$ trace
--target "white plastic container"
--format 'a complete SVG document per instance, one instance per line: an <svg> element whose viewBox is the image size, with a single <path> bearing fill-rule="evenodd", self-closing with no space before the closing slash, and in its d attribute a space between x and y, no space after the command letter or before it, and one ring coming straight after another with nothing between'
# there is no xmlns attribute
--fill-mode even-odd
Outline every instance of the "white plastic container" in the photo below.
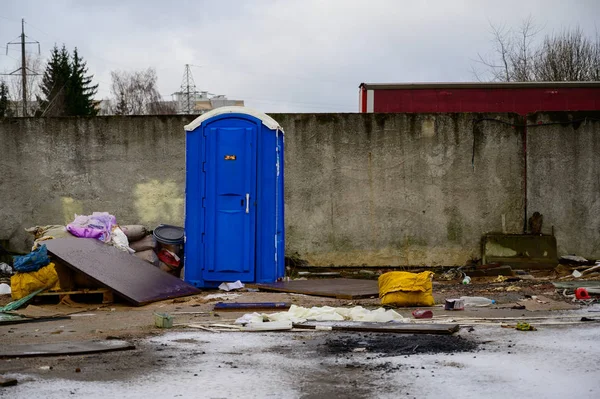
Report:
<svg viewBox="0 0 600 399"><path fill-rule="evenodd" d="M482 297L477 297L463 296L459 298L464 302L464 306L467 307L484 307L489 306L496 303L496 301L488 298Z"/></svg>

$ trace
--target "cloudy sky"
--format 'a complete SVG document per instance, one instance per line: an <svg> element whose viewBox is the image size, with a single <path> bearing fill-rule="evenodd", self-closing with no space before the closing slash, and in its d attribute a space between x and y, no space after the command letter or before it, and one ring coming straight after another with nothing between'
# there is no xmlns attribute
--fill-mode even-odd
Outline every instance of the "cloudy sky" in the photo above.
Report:
<svg viewBox="0 0 600 399"><path fill-rule="evenodd" d="M41 43L42 56L46 59L54 43L78 48L99 86L98 98L110 97L110 71L156 68L160 92L167 97L180 87L185 63L194 65L192 71L198 89L246 101L246 105L268 112L356 112L358 107L358 85L363 82L473 81L471 66L478 52L485 53L491 48L489 23L518 27L519 21L531 14L546 33L578 25L591 36L600 28L600 0L466 0L462 1L390 0L211 0L119 0L86 1L76 0L2 0L0 10L0 44L15 40L20 33L20 19L25 18L27 36ZM9 46L8 56L3 50L0 56L0 71L9 72L15 68L20 56L19 46ZM28 45L28 52L37 52L37 47Z"/></svg>

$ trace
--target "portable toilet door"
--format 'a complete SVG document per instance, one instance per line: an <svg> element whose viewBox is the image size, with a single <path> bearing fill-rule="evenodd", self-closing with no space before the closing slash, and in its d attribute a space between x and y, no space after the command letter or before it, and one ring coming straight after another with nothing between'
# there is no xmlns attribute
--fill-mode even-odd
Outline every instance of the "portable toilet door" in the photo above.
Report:
<svg viewBox="0 0 600 399"><path fill-rule="evenodd" d="M242 107L221 107L202 115L186 126L185 260L184 280L198 287L215 287L222 283L240 280L244 282L273 282L284 276L284 259L283 142L283 131L277 122L265 114Z"/></svg>

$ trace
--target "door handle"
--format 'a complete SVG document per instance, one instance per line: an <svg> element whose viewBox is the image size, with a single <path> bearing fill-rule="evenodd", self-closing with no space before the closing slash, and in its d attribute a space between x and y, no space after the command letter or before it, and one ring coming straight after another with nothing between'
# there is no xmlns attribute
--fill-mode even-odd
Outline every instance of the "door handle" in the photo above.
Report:
<svg viewBox="0 0 600 399"><path fill-rule="evenodd" d="M249 212L250 195L249 193L246 193L246 214L250 213Z"/></svg>

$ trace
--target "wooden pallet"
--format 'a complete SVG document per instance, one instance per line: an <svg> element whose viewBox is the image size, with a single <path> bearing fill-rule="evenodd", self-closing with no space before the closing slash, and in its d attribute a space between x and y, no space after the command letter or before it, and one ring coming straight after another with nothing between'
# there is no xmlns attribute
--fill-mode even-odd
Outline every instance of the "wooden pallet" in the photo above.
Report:
<svg viewBox="0 0 600 399"><path fill-rule="evenodd" d="M38 297L47 296L59 296L60 302L66 301L66 302L70 301L70 295L79 295L98 294L102 294L103 298L102 303L105 304L109 304L114 302L114 298L113 291L109 289L105 288L97 288L95 289L84 289L76 290L58 291L54 291L44 292L37 295Z"/></svg>

